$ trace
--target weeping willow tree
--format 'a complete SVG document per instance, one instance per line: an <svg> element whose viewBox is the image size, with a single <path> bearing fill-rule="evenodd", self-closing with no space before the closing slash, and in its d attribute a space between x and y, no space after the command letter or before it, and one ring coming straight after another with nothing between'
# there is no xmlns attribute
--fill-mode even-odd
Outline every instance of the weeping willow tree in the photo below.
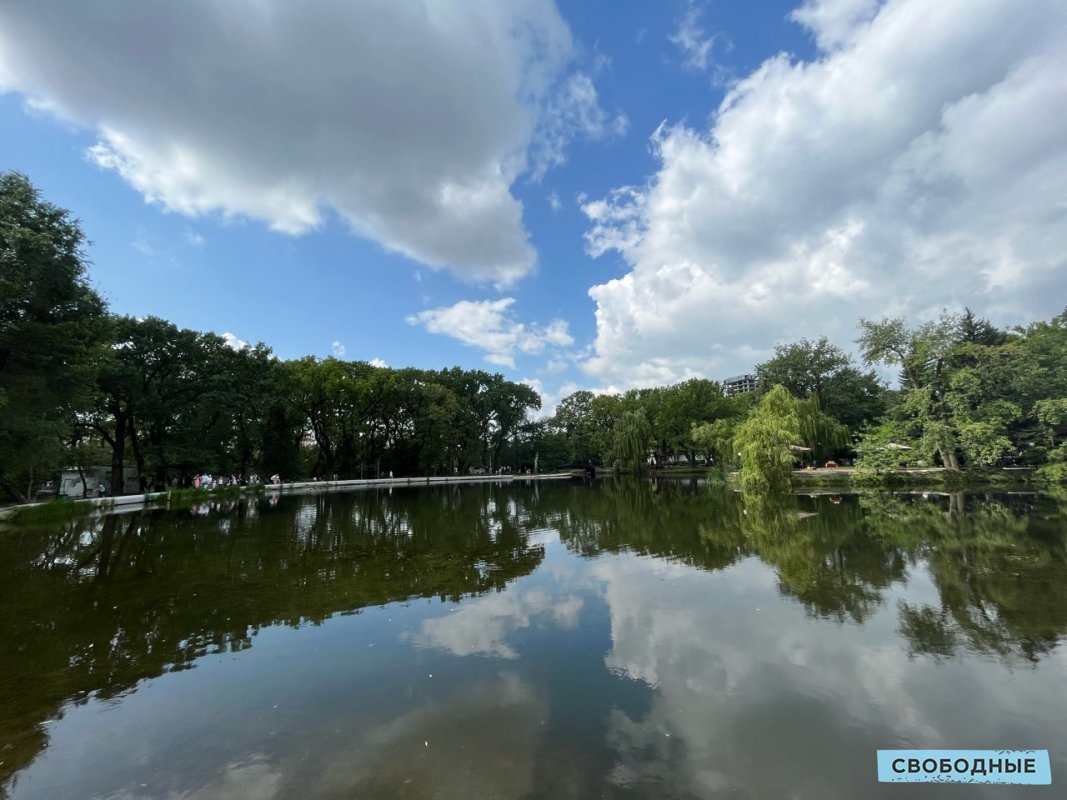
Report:
<svg viewBox="0 0 1067 800"><path fill-rule="evenodd" d="M798 447L807 447L819 458L825 457L835 450L848 444L850 437L848 429L821 411L816 397L801 399L792 396L783 386L775 386L764 396L746 419L736 430L733 440L733 450L739 454L741 461L741 481L744 492L763 492L783 490L789 487L791 474Z"/></svg>
<svg viewBox="0 0 1067 800"><path fill-rule="evenodd" d="M801 440L801 426L797 400L783 386L775 386L762 399L736 431L733 444L741 460L740 474L743 492L750 493L786 490L790 484L790 475L794 459L793 449Z"/></svg>
<svg viewBox="0 0 1067 800"><path fill-rule="evenodd" d="M620 470L637 474L644 472L647 467L647 460L652 438L652 430L647 416L643 408L624 413L615 426L611 451L611 459Z"/></svg>
<svg viewBox="0 0 1067 800"><path fill-rule="evenodd" d="M814 458L823 459L831 457L835 451L847 447L851 444L851 436L848 428L821 411L817 396L813 395L804 399L794 399L799 423L799 430L802 443L811 450Z"/></svg>
<svg viewBox="0 0 1067 800"><path fill-rule="evenodd" d="M692 426L690 437L696 446L712 452L720 465L734 462L734 452L732 448L732 441L736 432L737 422L734 418L724 418L710 422Z"/></svg>

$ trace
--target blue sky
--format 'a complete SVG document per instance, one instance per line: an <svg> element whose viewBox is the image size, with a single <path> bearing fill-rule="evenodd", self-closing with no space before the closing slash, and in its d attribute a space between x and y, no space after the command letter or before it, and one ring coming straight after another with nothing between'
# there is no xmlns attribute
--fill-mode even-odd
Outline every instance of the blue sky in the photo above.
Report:
<svg viewBox="0 0 1067 800"><path fill-rule="evenodd" d="M919 0L809 0L805 2L554 2L547 0L305 4L282 0L248 3L43 0L0 6L0 167L27 173L49 199L75 212L91 238L92 278L117 313L164 316L180 325L267 343L282 357L336 354L398 366L488 368L536 385L548 406L576 387L609 390L745 372L781 342L825 334L850 349L858 317L906 314L917 320L966 305L1002 324L1021 323L1063 310L1067 245L1067 9L1055 0L923 3Z"/></svg>

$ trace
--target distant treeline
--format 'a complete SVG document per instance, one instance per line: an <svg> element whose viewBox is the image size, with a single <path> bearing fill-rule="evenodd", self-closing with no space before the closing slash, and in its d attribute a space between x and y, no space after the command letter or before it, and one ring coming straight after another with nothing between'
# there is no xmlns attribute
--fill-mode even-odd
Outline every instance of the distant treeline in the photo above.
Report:
<svg viewBox="0 0 1067 800"><path fill-rule="evenodd" d="M26 177L10 172L0 176L0 485L11 499L28 500L64 466L112 465L111 492L122 493L124 467L135 466L143 489L188 484L196 473L236 476L281 474L284 478L466 473L474 469L557 468L571 458L562 436L550 436L546 422L531 421L530 412L540 407L540 396L530 387L481 370L392 369L334 359L278 360L265 345L234 349L217 335L181 329L163 319L113 316L88 281L83 231L67 212L44 201Z"/></svg>
<svg viewBox="0 0 1067 800"><path fill-rule="evenodd" d="M1037 467L1038 476L1061 483L1067 476L1067 310L1048 321L1003 331L968 310L959 314L944 313L938 320L910 328L905 319L861 320L857 345L863 368L825 338L778 345L772 358L756 367L758 391L726 397L718 383L697 378L673 386L597 396L584 390L562 400L548 428L562 432L575 455L637 471L679 460L741 467L747 488L768 489L788 483L788 474L797 463L857 458L858 472L872 478L903 467L943 466L951 470L1008 466ZM896 389L878 380L874 365L900 370Z"/></svg>
<svg viewBox="0 0 1067 800"><path fill-rule="evenodd" d="M0 493L26 501L61 468L111 464L111 492L122 492L124 467L135 466L143 489L189 484L194 474L340 478L448 474L594 463L638 472L676 462L747 466L749 488L767 488L784 481L795 462L859 455L862 468L875 474L904 466L981 467L1007 463L1038 466L1054 481L1067 477L1067 313L1024 328L1003 331L969 312L911 328L903 320L861 321L858 343L863 368L825 339L777 346L774 357L757 367L760 391L728 397L718 382L702 379L610 396L581 391L564 398L551 418L531 419L541 400L532 388L480 370L393 369L331 358L279 361L264 344L236 349L215 334L184 330L162 319L113 316L88 281L84 233L68 212L44 201L26 176L0 174ZM891 389L878 381L875 364L900 369L900 388Z"/></svg>

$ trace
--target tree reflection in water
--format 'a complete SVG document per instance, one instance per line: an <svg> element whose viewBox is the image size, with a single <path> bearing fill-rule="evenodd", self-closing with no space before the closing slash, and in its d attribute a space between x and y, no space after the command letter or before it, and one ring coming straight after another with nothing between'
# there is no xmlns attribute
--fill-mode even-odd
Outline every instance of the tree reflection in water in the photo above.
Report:
<svg viewBox="0 0 1067 800"><path fill-rule="evenodd" d="M120 695L147 678L187 667L204 654L246 650L264 626L318 624L330 617L418 596L451 601L504 589L512 580L536 571L546 554L536 532L550 529L575 554L627 553L667 560L707 571L727 570L745 559L758 558L774 570L780 594L801 604L811 617L861 625L886 604L894 586L903 587L916 570L925 570L937 591L937 602L898 601L899 631L910 654L944 658L965 652L1033 664L1054 649L1067 631L1067 551L1062 500L1013 495L900 495L749 497L707 488L699 481L605 481L594 483L454 487L285 498L274 508L264 499L180 512L153 511L78 521L54 527L8 529L0 543L0 783L29 763L48 743L42 722L61 714L64 704Z"/></svg>
<svg viewBox="0 0 1067 800"><path fill-rule="evenodd" d="M907 579L910 568L927 566L940 594L940 607L900 604L901 630L913 653L945 656L963 650L1034 660L1050 650L1067 631L1067 539L1062 502L1032 495L878 494L852 496L751 497L687 486L685 482L663 481L659 483L606 482L598 490L568 489L564 512L543 521L557 527L565 544L584 555L625 550L672 559L708 570L726 569L743 558L756 556L776 570L781 592L798 600L815 616L862 623L884 603L884 590Z"/></svg>
<svg viewBox="0 0 1067 800"><path fill-rule="evenodd" d="M204 654L244 650L264 626L318 624L330 616L415 597L438 597L452 602L469 595L501 590L514 578L532 572L544 557L544 547L532 544L518 516L487 487L447 487L424 492L358 493L285 500L273 510L265 499L218 504L210 515L156 511L76 521L51 529L17 529L0 536L0 750L0 782L29 763L47 742L41 722L55 716L64 702L113 697L131 689L141 680L187 667Z"/></svg>

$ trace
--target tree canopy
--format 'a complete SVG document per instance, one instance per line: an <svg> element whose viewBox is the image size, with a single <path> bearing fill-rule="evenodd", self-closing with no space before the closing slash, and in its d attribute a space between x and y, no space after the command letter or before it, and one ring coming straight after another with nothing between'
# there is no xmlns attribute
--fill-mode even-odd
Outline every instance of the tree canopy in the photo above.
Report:
<svg viewBox="0 0 1067 800"><path fill-rule="evenodd" d="M959 315L945 313L937 320L910 328L905 319L862 320L859 343L865 362L900 368L901 395L880 424L868 432L861 449L871 453L874 448L891 443L916 450L911 459L953 468L992 466L1007 459L1023 464L1042 465L1063 442L1063 420L1052 411L1067 395L1064 375L1067 370L1067 315L1010 331L1000 331L968 310ZM898 461L876 455L868 464Z"/></svg>
<svg viewBox="0 0 1067 800"><path fill-rule="evenodd" d="M396 369L334 358L279 360L265 344L236 347L215 334L183 329L161 318L111 315L88 281L85 234L69 213L45 201L23 175L8 173L0 176L0 486L8 499L31 500L38 486L62 468L110 464L112 492L121 492L131 466L143 489L188 484L197 473L334 478L448 474L600 464L636 472L675 465L740 465L745 486L770 491L785 484L796 462L860 456L859 470L877 474L907 466L943 465L951 470L1010 464L1033 466L1050 481L1067 481L1067 314L1007 331L967 310L915 325L902 318L861 320L857 345L862 367L826 337L776 345L773 356L756 366L759 390L730 396L717 381L701 378L614 394L582 390L563 398L551 416L534 419L542 399L530 386L479 369ZM899 388L884 386L875 369L899 371Z"/></svg>
<svg viewBox="0 0 1067 800"><path fill-rule="evenodd" d="M44 201L26 177L16 173L0 174L0 482L8 493L19 499L31 499L36 481L48 475L68 438L74 415L85 405L92 392L95 373L105 332L104 303L88 282L84 235L78 222L66 211Z"/></svg>
<svg viewBox="0 0 1067 800"><path fill-rule="evenodd" d="M824 412L850 428L857 429L864 424L878 419L885 411L885 392L873 370L861 371L852 364L851 358L824 336L813 342L804 338L798 343L776 345L774 357L756 367L756 373L760 381L766 388L781 385L794 395L803 398L815 397Z"/></svg>

